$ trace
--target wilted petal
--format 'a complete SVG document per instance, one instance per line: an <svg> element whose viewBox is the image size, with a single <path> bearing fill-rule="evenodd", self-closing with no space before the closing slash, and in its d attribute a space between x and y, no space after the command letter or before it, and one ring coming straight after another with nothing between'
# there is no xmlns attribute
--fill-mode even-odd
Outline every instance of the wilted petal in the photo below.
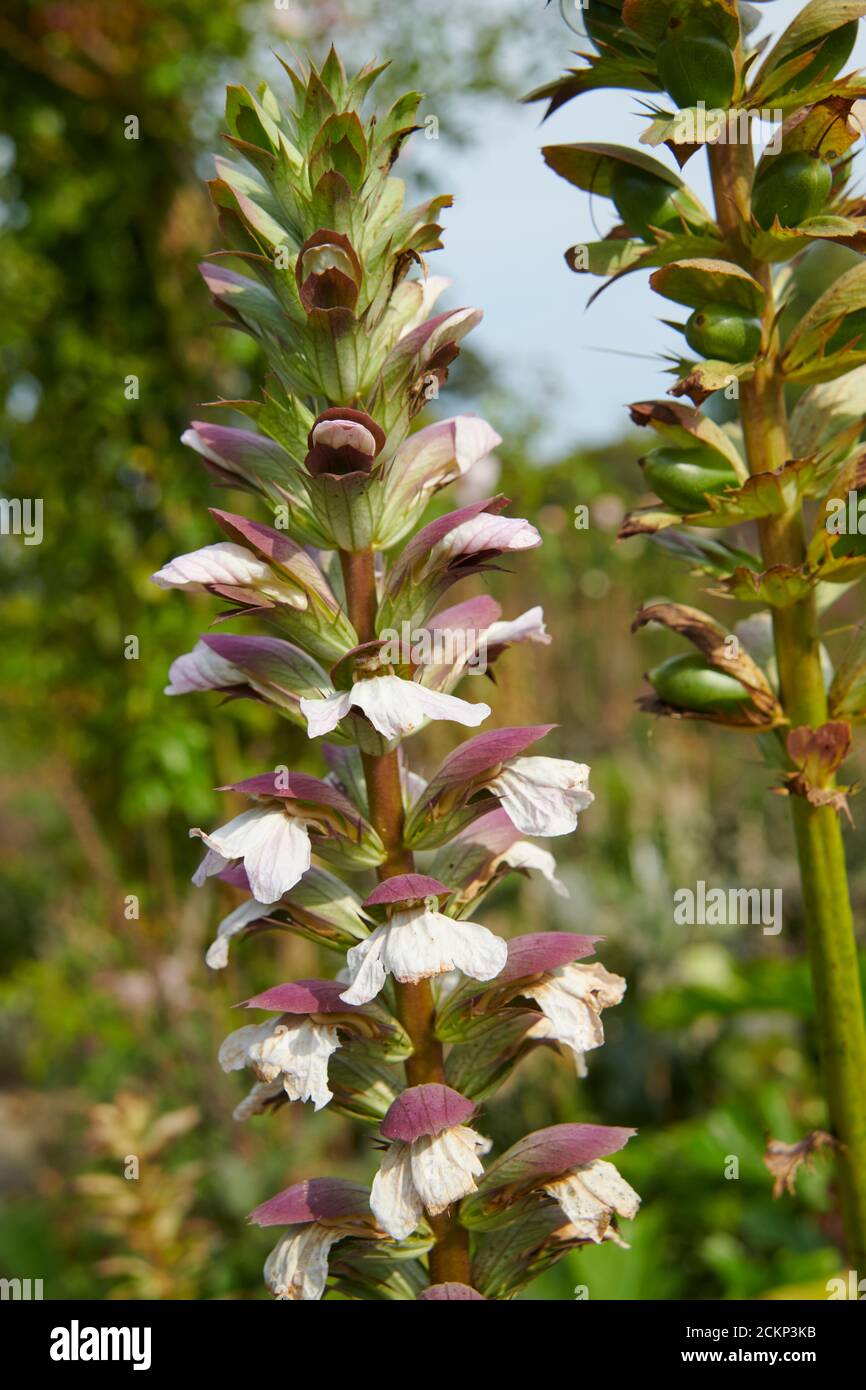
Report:
<svg viewBox="0 0 866 1390"><path fill-rule="evenodd" d="M612 1219L616 1214L630 1220L636 1215L640 1204L640 1197L622 1177L614 1165L602 1160L597 1160L558 1180L545 1185L543 1190L560 1205L580 1238L587 1239L597 1243L606 1238Z"/></svg>
<svg viewBox="0 0 866 1390"><path fill-rule="evenodd" d="M204 690L217 690L247 683L244 674L200 640L191 651L176 658L169 670L169 683L163 691L168 695L178 695Z"/></svg>
<svg viewBox="0 0 866 1390"><path fill-rule="evenodd" d="M256 1040L248 1049L249 1060L262 1081L274 1081L281 1075L286 1093L291 1101L313 1101L315 1111L323 1108L333 1097L327 1083L327 1059L340 1046L336 1028L316 1023L305 1017L297 1023L271 1025L269 1036Z"/></svg>
<svg viewBox="0 0 866 1390"><path fill-rule="evenodd" d="M327 1082L327 1059L340 1046L336 1028L314 1022L304 1017L293 1023L273 1019L262 1025L249 1025L236 1030L225 1039L219 1051L219 1060L224 1071L235 1070L247 1065L253 1068L260 1081L270 1085L279 1081L291 1101L313 1101L316 1111L326 1105L332 1097Z"/></svg>
<svg viewBox="0 0 866 1390"><path fill-rule="evenodd" d="M541 982L527 986L524 993L537 1002L549 1026L537 1025L531 1035L551 1038L571 1048L578 1057L604 1043L604 1034L600 1015L603 1008L620 1003L626 990L626 980L608 971L598 962L588 964L571 963L557 968L544 977Z"/></svg>
<svg viewBox="0 0 866 1390"><path fill-rule="evenodd" d="M216 937L207 950L205 962L212 969L222 969L227 966L229 957L229 946L233 937L242 933L250 923L265 917L280 904L276 903L261 903L252 898L237 907L219 923Z"/></svg>
<svg viewBox="0 0 866 1390"><path fill-rule="evenodd" d="M450 1205L476 1189L475 1178L483 1174L483 1165L477 1155L487 1147L487 1141L466 1126L459 1126L416 1140L411 1146L411 1161L412 1181L425 1209L434 1215L443 1211Z"/></svg>
<svg viewBox="0 0 866 1390"><path fill-rule="evenodd" d="M280 1078L271 1082L256 1082L248 1094L235 1108L233 1112L233 1119L238 1122L243 1122L252 1117L268 1110L276 1099L283 1094L283 1087L282 1082Z"/></svg>
<svg viewBox="0 0 866 1390"><path fill-rule="evenodd" d="M586 809L595 798L588 788L589 766L565 760L537 756L511 759L487 785L496 796L521 834L546 836L572 833L577 828L579 811Z"/></svg>
<svg viewBox="0 0 866 1390"><path fill-rule="evenodd" d="M423 1215L423 1205L412 1178L412 1146L396 1141L385 1151L380 1168L372 1183L370 1199L370 1207L379 1225L395 1240L404 1240L416 1229Z"/></svg>
<svg viewBox="0 0 866 1390"><path fill-rule="evenodd" d="M328 1257L331 1247L346 1235L343 1231L330 1229L315 1222L307 1225L290 1227L267 1258L264 1268L265 1283L277 1300L314 1301L322 1298L328 1275Z"/></svg>
<svg viewBox="0 0 866 1390"><path fill-rule="evenodd" d="M247 1065L250 1048L270 1036L273 1026L271 1021L260 1025L246 1025L234 1031L225 1038L218 1051L218 1061L224 1071L240 1070Z"/></svg>
<svg viewBox="0 0 866 1390"><path fill-rule="evenodd" d="M197 828L189 833L202 839L214 856L218 856L222 863L217 863L206 856L195 878L218 871L232 860L242 858L253 896L261 903L274 904L298 881L310 865L310 840L304 824L292 818L281 808L258 807L243 813L209 835Z"/></svg>

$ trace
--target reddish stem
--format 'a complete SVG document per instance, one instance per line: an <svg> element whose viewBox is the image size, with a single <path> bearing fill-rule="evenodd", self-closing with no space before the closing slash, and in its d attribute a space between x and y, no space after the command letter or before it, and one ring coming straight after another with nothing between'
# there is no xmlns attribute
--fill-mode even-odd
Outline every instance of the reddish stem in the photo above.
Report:
<svg viewBox="0 0 866 1390"><path fill-rule="evenodd" d="M362 753L371 822L385 846L386 856L377 873L380 879L414 871L413 853L403 845L404 810L397 750L381 755ZM397 1014L413 1045L413 1053L404 1065L409 1086L445 1080L443 1049L435 1034L435 1006L429 979L413 984L394 982ZM361 644L375 638L377 606L374 552L340 552L348 614ZM430 1282L472 1282L468 1232L450 1211L429 1219L437 1240L429 1255Z"/></svg>

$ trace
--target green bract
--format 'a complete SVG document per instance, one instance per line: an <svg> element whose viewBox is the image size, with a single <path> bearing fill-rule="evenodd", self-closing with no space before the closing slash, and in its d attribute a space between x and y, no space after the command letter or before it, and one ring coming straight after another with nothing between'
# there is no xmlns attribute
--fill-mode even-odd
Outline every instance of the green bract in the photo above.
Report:
<svg viewBox="0 0 866 1390"><path fill-rule="evenodd" d="M644 474L647 481L661 500L677 511L688 514L706 511L706 494L716 494L740 484L732 464L716 451L704 447L686 448L660 447L648 454L643 461Z"/></svg>
<svg viewBox="0 0 866 1390"><path fill-rule="evenodd" d="M691 711L724 713L735 710L749 703L750 697L744 687L732 676L712 666L698 654L684 654L670 658L648 673L648 678L660 699L673 706Z"/></svg>
<svg viewBox="0 0 866 1390"><path fill-rule="evenodd" d="M734 90L735 80L735 66L732 52L724 40L715 35L678 34L664 40L657 50L657 65L659 76L665 88L680 108L694 107L702 100L708 108L727 108Z"/></svg>
<svg viewBox="0 0 866 1390"><path fill-rule="evenodd" d="M828 163L803 151L778 155L764 161L755 178L752 194L752 213L761 227L766 230L772 226L777 217L782 227L793 227L818 214L824 206L832 187L832 170Z"/></svg>
<svg viewBox="0 0 866 1390"><path fill-rule="evenodd" d="M861 308L846 316L841 325L827 342L825 352L832 353L847 347L852 347L859 351L863 350L866 337L866 308Z"/></svg>
<svg viewBox="0 0 866 1390"><path fill-rule="evenodd" d="M756 356L761 344L761 322L736 305L722 303L709 305L695 310L687 322L685 332L686 340L692 349L706 359L735 363L750 361Z"/></svg>
<svg viewBox="0 0 866 1390"><path fill-rule="evenodd" d="M855 19L828 33L816 56L793 78L780 89L779 94L804 91L815 80L828 81L837 75L850 56L856 40L859 20ZM809 51L814 45L810 42L789 57L794 57Z"/></svg>
<svg viewBox="0 0 866 1390"><path fill-rule="evenodd" d="M617 50L635 53L640 52L642 47L639 39L626 28L623 22L620 5L604 3L600 0L590 0L582 12L583 21L588 37L598 46L605 46Z"/></svg>

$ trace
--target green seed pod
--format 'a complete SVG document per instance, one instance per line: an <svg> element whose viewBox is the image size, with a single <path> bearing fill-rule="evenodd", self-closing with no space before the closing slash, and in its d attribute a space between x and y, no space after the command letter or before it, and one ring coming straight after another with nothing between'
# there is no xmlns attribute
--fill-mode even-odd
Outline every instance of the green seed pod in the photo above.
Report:
<svg viewBox="0 0 866 1390"><path fill-rule="evenodd" d="M783 87L779 91L779 95L794 92L803 92L814 80L828 81L837 75L850 56L857 38L858 20L854 19L832 31L827 37L813 60ZM811 42L799 49L797 54L788 55L795 58L815 45Z"/></svg>
<svg viewBox="0 0 866 1390"><path fill-rule="evenodd" d="M651 226L673 233L684 232L684 219L674 201L679 190L673 185L644 169L625 163L616 163L611 175L611 196L622 220L629 229L647 241L654 241Z"/></svg>
<svg viewBox="0 0 866 1390"><path fill-rule="evenodd" d="M783 227L795 227L819 213L825 204L832 186L832 169L828 163L803 151L773 156L764 162L755 179L752 192L752 212L759 225L764 229L771 227L776 216Z"/></svg>
<svg viewBox="0 0 866 1390"><path fill-rule="evenodd" d="M682 448L660 447L650 452L643 461L644 476L660 499L679 513L686 515L707 510L706 495L720 493L726 488L738 486L739 480L733 467L724 456L709 448L703 447Z"/></svg>
<svg viewBox="0 0 866 1390"><path fill-rule="evenodd" d="M840 326L828 341L825 348L825 354L833 353L847 347L857 351L866 351L866 308L862 308L847 315Z"/></svg>
<svg viewBox="0 0 866 1390"><path fill-rule="evenodd" d="M750 703L750 696L743 686L732 676L712 666L703 658L695 653L671 657L649 673L648 678L660 699L678 708L707 713L724 713L734 711Z"/></svg>
<svg viewBox="0 0 866 1390"><path fill-rule="evenodd" d="M688 345L703 358L734 363L750 361L756 356L761 344L761 326L758 320L736 304L714 304L695 310L687 321L685 334Z"/></svg>
<svg viewBox="0 0 866 1390"><path fill-rule="evenodd" d="M680 109L694 107L702 100L709 109L722 108L727 109L734 91L736 74L733 54L725 41L716 35L678 34L674 37L668 37L659 46L657 52L657 70L662 84Z"/></svg>

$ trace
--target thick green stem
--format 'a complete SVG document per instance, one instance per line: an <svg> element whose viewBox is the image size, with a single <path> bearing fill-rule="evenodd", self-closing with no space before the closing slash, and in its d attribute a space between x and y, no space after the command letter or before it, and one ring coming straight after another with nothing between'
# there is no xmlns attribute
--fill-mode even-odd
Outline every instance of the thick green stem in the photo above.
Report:
<svg viewBox="0 0 866 1390"><path fill-rule="evenodd" d="M387 855L378 872L381 879L414 871L413 853L403 846L403 803L397 751L381 755L362 754L371 821L382 840ZM404 1063L408 1085L445 1081L442 1045L435 1036L435 1003L428 979L415 984L394 983L397 1014L413 1045L413 1055ZM377 607L373 551L340 553L349 617L362 643L374 639ZM468 1232L449 1211L429 1220L437 1239L429 1255L430 1281L472 1284Z"/></svg>
<svg viewBox="0 0 866 1390"><path fill-rule="evenodd" d="M814 807L802 795L790 797L800 868L822 1069L832 1127L839 1143L838 1168L843 1220L850 1259L857 1270L866 1271L866 1032L857 951L839 814L830 806ZM778 367L778 338L774 321L776 310L769 266L751 261L743 246L742 231L749 217L753 157L750 145L715 145L708 149L718 220L738 260L759 280L765 292L763 356L754 377L740 385L740 412L749 467L753 474L777 469L791 456L782 377ZM782 704L790 726L820 727L828 718L814 593L772 614ZM776 565L801 566L807 553L802 512L797 504L784 514L763 519L759 524L763 562L767 568Z"/></svg>

